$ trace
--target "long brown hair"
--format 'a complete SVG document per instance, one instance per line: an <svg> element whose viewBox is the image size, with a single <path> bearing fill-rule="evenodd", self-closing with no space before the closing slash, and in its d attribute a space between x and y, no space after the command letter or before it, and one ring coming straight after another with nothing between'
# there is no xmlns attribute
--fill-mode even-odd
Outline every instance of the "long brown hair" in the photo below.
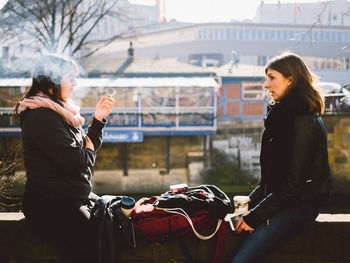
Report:
<svg viewBox="0 0 350 263"><path fill-rule="evenodd" d="M76 73L77 67L74 61L63 57L62 56L50 54L51 55L47 55L40 59L35 68L34 73L32 79L32 84L27 90L23 96L19 99L14 107L14 112L18 114L18 109L21 100L34 96L41 92L55 102L62 106L63 100L61 94L61 81L64 75L71 73Z"/></svg>
<svg viewBox="0 0 350 263"><path fill-rule="evenodd" d="M303 100L308 106L310 113L314 113L322 115L324 111L324 103L322 98L320 94L317 89L313 85L313 83L318 81L317 76L311 72L301 57L293 53L289 52L286 52L282 54L273 58L266 64L265 69L265 75L268 69L271 69L277 71L282 74L286 78L291 77L291 85L287 90L285 94L293 90L297 93L299 98Z"/></svg>

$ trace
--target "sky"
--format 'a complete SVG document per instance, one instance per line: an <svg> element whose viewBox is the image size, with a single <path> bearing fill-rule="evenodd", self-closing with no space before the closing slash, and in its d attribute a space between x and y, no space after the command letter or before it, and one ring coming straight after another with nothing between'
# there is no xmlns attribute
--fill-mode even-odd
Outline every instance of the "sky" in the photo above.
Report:
<svg viewBox="0 0 350 263"><path fill-rule="evenodd" d="M7 0L0 0L0 9L6 4Z"/></svg>
<svg viewBox="0 0 350 263"><path fill-rule="evenodd" d="M254 16L257 8L262 0L165 0L166 18L167 21L174 19L185 22L201 23L204 22L229 22L233 20L237 20L252 19ZM280 0L281 3L292 3L315 2L320 2L320 0ZM128 0L133 3L144 4L154 4L154 0ZM279 0L264 0L265 3L277 3Z"/></svg>

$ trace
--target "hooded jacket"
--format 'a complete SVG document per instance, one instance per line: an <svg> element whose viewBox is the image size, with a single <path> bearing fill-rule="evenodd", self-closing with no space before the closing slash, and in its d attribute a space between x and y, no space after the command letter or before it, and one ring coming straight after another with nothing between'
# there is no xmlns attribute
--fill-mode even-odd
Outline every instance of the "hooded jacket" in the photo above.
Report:
<svg viewBox="0 0 350 263"><path fill-rule="evenodd" d="M287 94L277 103L268 105L268 112L264 122L265 129L262 136L260 160L261 172L261 179L258 185L250 195L250 207L254 207L248 215L244 216L244 221L250 226L255 228L264 221L266 221L279 211L284 208L301 202L319 206L324 202L329 195L331 188L331 170L328 162L327 139L326 131L321 118L315 114L309 113L309 108L297 94L294 90Z"/></svg>

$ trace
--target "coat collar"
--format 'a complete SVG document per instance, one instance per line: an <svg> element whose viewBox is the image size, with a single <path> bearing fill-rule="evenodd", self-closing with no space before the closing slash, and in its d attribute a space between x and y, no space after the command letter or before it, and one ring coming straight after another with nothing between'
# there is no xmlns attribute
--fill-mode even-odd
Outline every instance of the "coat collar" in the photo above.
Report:
<svg viewBox="0 0 350 263"><path fill-rule="evenodd" d="M274 129L283 126L286 128L293 123L293 120L296 116L308 113L308 107L302 98L298 95L295 89L285 95L279 102L269 103L267 107L267 115L264 120L265 128L269 129L270 128Z"/></svg>

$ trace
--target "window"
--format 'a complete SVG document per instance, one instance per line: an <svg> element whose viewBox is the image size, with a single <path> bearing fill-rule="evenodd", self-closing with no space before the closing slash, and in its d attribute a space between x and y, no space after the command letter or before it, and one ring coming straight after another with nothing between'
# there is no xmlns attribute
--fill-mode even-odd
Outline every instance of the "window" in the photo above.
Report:
<svg viewBox="0 0 350 263"><path fill-rule="evenodd" d="M283 30L283 40L287 40L288 38L287 34L287 30Z"/></svg>
<svg viewBox="0 0 350 263"><path fill-rule="evenodd" d="M324 60L327 60L323 57L320 57L320 62L319 66L320 64L320 69L323 70L326 68L326 61Z"/></svg>
<svg viewBox="0 0 350 263"><path fill-rule="evenodd" d="M252 40L255 40L256 38L256 30L254 29L253 28L251 34Z"/></svg>
<svg viewBox="0 0 350 263"><path fill-rule="evenodd" d="M347 34L347 32L342 32L342 41L348 41Z"/></svg>
<svg viewBox="0 0 350 263"><path fill-rule="evenodd" d="M13 107L15 104L17 98L23 95L21 88L22 87L1 87L0 90L0 107ZM1 116L0 118L1 120Z"/></svg>
<svg viewBox="0 0 350 263"><path fill-rule="evenodd" d="M332 59L333 58L329 57L327 59L326 67L327 69L331 69L332 67Z"/></svg>
<svg viewBox="0 0 350 263"><path fill-rule="evenodd" d="M175 89L173 88L145 88L143 89L142 100L142 106L145 107L175 107Z"/></svg>
<svg viewBox="0 0 350 263"><path fill-rule="evenodd" d="M261 66L265 66L266 64L267 59L266 56L258 56L258 65Z"/></svg>
<svg viewBox="0 0 350 263"><path fill-rule="evenodd" d="M346 57L345 60L345 69L348 70L350 69L350 58L348 57Z"/></svg>
<svg viewBox="0 0 350 263"><path fill-rule="evenodd" d="M231 30L230 29L226 29L226 39L231 39Z"/></svg>
<svg viewBox="0 0 350 263"><path fill-rule="evenodd" d="M246 29L245 32L245 39L247 40L251 40L251 38L250 29Z"/></svg>
<svg viewBox="0 0 350 263"><path fill-rule="evenodd" d="M275 38L275 30L269 30L270 34L270 40L274 40Z"/></svg>
<svg viewBox="0 0 350 263"><path fill-rule="evenodd" d="M204 28L202 31L202 39L205 39L203 40L207 39L207 29Z"/></svg>
<svg viewBox="0 0 350 263"><path fill-rule="evenodd" d="M277 40L281 40L281 31L279 30L277 30Z"/></svg>
<svg viewBox="0 0 350 263"><path fill-rule="evenodd" d="M266 93L263 88L264 82L242 82L243 99L246 100L265 100L266 98Z"/></svg>
<svg viewBox="0 0 350 263"><path fill-rule="evenodd" d="M331 40L332 42L336 41L336 32L331 32Z"/></svg>
<svg viewBox="0 0 350 263"><path fill-rule="evenodd" d="M288 39L290 40L294 40L295 36L294 38L294 31L290 30L288 32Z"/></svg>
<svg viewBox="0 0 350 263"><path fill-rule="evenodd" d="M330 41L330 32L325 32L325 41Z"/></svg>
<svg viewBox="0 0 350 263"><path fill-rule="evenodd" d="M313 60L313 68L314 70L318 70L319 68L319 58L318 57L314 57Z"/></svg>
<svg viewBox="0 0 350 263"><path fill-rule="evenodd" d="M269 31L268 30L264 30L264 39L267 40L269 39Z"/></svg>
<svg viewBox="0 0 350 263"><path fill-rule="evenodd" d="M305 35L305 40L308 41L312 41L312 32L311 31L307 31Z"/></svg>
<svg viewBox="0 0 350 263"><path fill-rule="evenodd" d="M233 39L237 39L237 31L234 29L231 30L232 38Z"/></svg>
<svg viewBox="0 0 350 263"><path fill-rule="evenodd" d="M258 36L258 40L262 40L262 30L257 30Z"/></svg>
<svg viewBox="0 0 350 263"><path fill-rule="evenodd" d="M318 33L319 37L319 39L320 41L324 41L325 37L325 36L324 32L319 31L319 35Z"/></svg>
<svg viewBox="0 0 350 263"><path fill-rule="evenodd" d="M220 38L221 40L225 39L224 29L222 27L220 30Z"/></svg>
<svg viewBox="0 0 350 263"><path fill-rule="evenodd" d="M313 64L312 66L312 57L304 57L305 62L308 67L311 68L312 68Z"/></svg>
<svg viewBox="0 0 350 263"><path fill-rule="evenodd" d="M243 38L243 31L244 30L240 29L238 31L239 36L238 37L239 40L242 40Z"/></svg>
<svg viewBox="0 0 350 263"><path fill-rule="evenodd" d="M336 57L337 63L337 70L342 70L343 68L343 57Z"/></svg>
<svg viewBox="0 0 350 263"><path fill-rule="evenodd" d="M212 103L212 89L210 88L200 88L196 87L198 88L179 88L179 107L210 107Z"/></svg>
<svg viewBox="0 0 350 263"><path fill-rule="evenodd" d="M337 41L340 42L342 41L342 33L341 32L337 32Z"/></svg>
<svg viewBox="0 0 350 263"><path fill-rule="evenodd" d="M318 31L313 31L312 34L312 40L314 41L318 41Z"/></svg>
<svg viewBox="0 0 350 263"><path fill-rule="evenodd" d="M217 40L219 39L219 31L216 27L214 30L214 39Z"/></svg>

